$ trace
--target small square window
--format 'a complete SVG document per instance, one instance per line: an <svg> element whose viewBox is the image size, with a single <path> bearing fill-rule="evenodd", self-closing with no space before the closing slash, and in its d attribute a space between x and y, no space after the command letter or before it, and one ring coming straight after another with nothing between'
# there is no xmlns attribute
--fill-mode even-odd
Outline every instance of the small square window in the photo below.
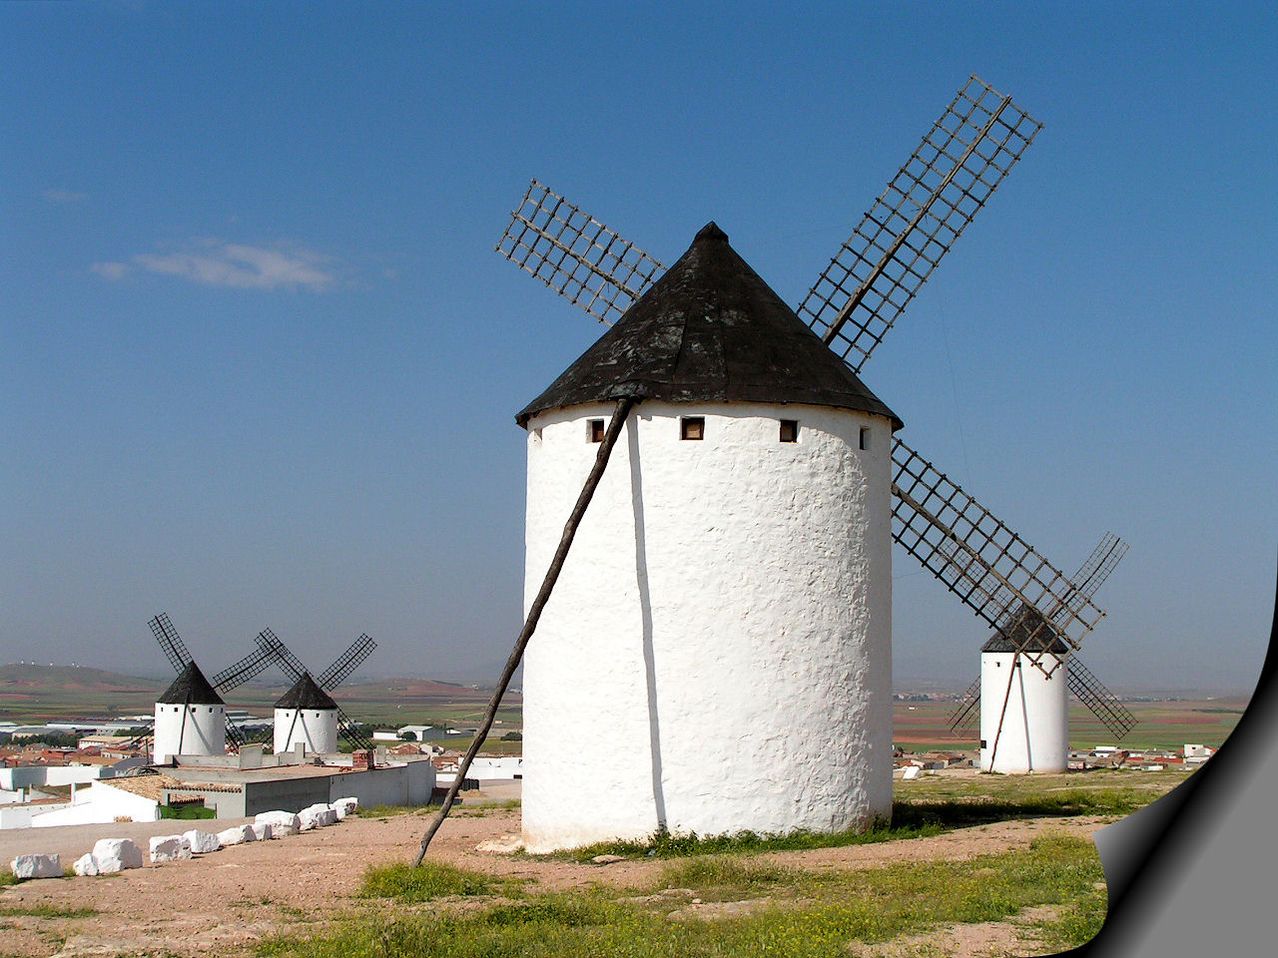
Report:
<svg viewBox="0 0 1278 958"><path fill-rule="evenodd" d="M705 422L704 417L683 417L681 420L681 440L702 440L704 437L704 430Z"/></svg>
<svg viewBox="0 0 1278 958"><path fill-rule="evenodd" d="M797 442L799 425L797 420L790 420L785 419L780 420L779 441L783 443L793 443Z"/></svg>
<svg viewBox="0 0 1278 958"><path fill-rule="evenodd" d="M859 448L862 450L868 450L870 446L871 431L869 427L861 427L859 434Z"/></svg>
<svg viewBox="0 0 1278 958"><path fill-rule="evenodd" d="M592 419L588 421L588 442L593 443L601 443L605 435L605 420L601 419Z"/></svg>

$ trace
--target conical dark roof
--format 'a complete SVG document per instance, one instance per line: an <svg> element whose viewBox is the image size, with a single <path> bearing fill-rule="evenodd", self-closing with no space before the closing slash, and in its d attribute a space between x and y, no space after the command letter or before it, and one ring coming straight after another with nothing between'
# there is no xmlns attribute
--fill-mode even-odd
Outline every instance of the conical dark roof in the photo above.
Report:
<svg viewBox="0 0 1278 958"><path fill-rule="evenodd" d="M195 663L191 660L183 669L171 684L157 699L157 703L170 704L225 705L224 701L215 690Z"/></svg>
<svg viewBox="0 0 1278 958"><path fill-rule="evenodd" d="M891 418L894 430L903 424L805 324L730 246L727 235L712 221L698 233L689 249L611 328L539 396L518 413L515 420L524 427L532 416L550 409L617 399L625 395L676 402L734 401L772 403L800 403L857 410Z"/></svg>
<svg viewBox="0 0 1278 958"><path fill-rule="evenodd" d="M1056 630L1049 625L1044 625L1044 618L1038 611L1027 609L1021 612L1013 623L1003 630L994 633L982 648L982 652L1050 652L1059 656L1067 654L1070 650L1069 646L1062 640Z"/></svg>
<svg viewBox="0 0 1278 958"><path fill-rule="evenodd" d="M300 709L335 710L337 705L330 695L318 686L309 673L304 673L294 684L273 706L277 709Z"/></svg>

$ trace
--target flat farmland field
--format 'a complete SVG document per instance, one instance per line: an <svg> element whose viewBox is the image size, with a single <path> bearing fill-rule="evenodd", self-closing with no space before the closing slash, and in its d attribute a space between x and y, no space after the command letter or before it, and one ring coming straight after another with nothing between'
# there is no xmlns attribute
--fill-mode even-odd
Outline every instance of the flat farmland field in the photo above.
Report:
<svg viewBox="0 0 1278 958"><path fill-rule="evenodd" d="M1237 724L1247 704L1245 697L1194 700L1138 701L1122 703L1136 716L1138 724L1120 742L1086 709L1074 701L1070 707L1070 742L1073 749L1112 744L1135 748L1180 748L1189 742L1218 748ZM975 721L955 732L949 730L949 719L956 705L955 701L931 701L909 702L894 702L894 742L911 750L938 748L972 749L977 747L979 735Z"/></svg>
<svg viewBox="0 0 1278 958"><path fill-rule="evenodd" d="M11 665L0 667L0 721L25 722L70 721L150 713L167 680L135 677L86 668ZM337 688L334 697L353 718L376 728L395 728L416 723L437 726L426 737L462 749L471 739L464 734L447 735L446 728L474 728L481 719L492 691L416 677L364 681ZM1124 702L1139 723L1120 743L1083 707L1073 702L1070 713L1071 746L1081 748L1112 743L1135 748L1179 748L1188 742L1218 747L1234 729L1248 701L1241 697ZM979 742L975 723L952 733L947 725L956 703L952 700L894 701L894 742L914 751L932 748L973 749ZM275 700L286 690L282 684L248 684L228 695L229 707L268 716ZM488 744L493 751L518 752L518 741L500 742L502 735L522 727L522 697L513 691L506 695Z"/></svg>

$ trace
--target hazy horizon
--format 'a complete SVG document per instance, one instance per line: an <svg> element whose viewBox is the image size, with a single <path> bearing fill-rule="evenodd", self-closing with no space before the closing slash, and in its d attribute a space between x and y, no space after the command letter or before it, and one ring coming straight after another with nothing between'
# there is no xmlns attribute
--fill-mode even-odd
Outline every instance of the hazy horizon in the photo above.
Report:
<svg viewBox="0 0 1278 958"><path fill-rule="evenodd" d="M1111 688L1252 690L1270 637L1278 549L1276 362L1278 143L1278 24L1264 7L1030 9L1011 4L919 10L703 6L655 14L633 7L478 8L232 4L201 8L146 4L0 6L0 310L4 469L0 473L0 656L164 674L147 619L165 610L200 661L215 670L245 655L265 626L320 669L364 631L381 643L361 675L478 675L504 660L522 619L524 436L512 416L597 338L601 327L491 251L528 182L534 175L667 264L711 217L784 300L795 305L967 76L975 71L1045 123L1044 131L863 370L864 382L906 420L901 435L1067 573L1112 529L1132 549L1096 598L1110 615L1084 643L1082 659ZM898 680L970 682L987 629L935 580L894 550L894 663Z"/></svg>

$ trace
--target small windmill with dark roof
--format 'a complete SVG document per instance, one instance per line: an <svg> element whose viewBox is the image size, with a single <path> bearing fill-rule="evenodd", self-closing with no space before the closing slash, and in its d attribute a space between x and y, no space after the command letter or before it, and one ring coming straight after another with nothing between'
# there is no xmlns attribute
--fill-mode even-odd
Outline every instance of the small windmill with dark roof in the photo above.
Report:
<svg viewBox="0 0 1278 958"><path fill-rule="evenodd" d="M709 223L670 269L535 180L496 247L500 253L611 328L515 418L528 432L525 621L478 734L458 770L458 783L489 730L498 703L525 650L523 837L528 850L539 851L666 830L698 833L828 831L868 825L891 812L891 545L894 541L1011 643L1017 660L1051 675L1061 661L1047 650L1057 641L1074 650L1104 615L1087 594L996 516L895 435L903 423L858 377L863 366L958 237L1031 144L1041 125L1009 98L972 76L793 311L734 250L721 228ZM418 848L419 863L456 795L456 782Z"/></svg>
<svg viewBox="0 0 1278 958"><path fill-rule="evenodd" d="M177 673L175 680L156 700L155 711L153 761L162 765L178 755L223 755L229 742L234 749L243 743L243 737L227 716L223 695L245 683L268 667L273 662L270 655L258 649L215 675L211 682L200 670L165 612L148 621L154 636Z"/></svg>
<svg viewBox="0 0 1278 958"><path fill-rule="evenodd" d="M256 640L258 651L277 664L292 681L292 687L274 704L274 752L278 754L303 746L308 753L327 754L338 752L339 730L357 750L370 748L371 744L330 694L363 663L378 645L368 634L362 634L316 678L270 628L261 631Z"/></svg>
<svg viewBox="0 0 1278 958"><path fill-rule="evenodd" d="M1068 765L1069 737L1068 705L1070 693L1120 741L1136 724L1136 718L1121 702L1081 661L1078 654L1049 629L1042 628L1037 610L1018 607L981 648L981 676L970 685L950 717L951 731L969 727L979 720L980 764L983 771L1006 773L1064 772ZM1082 594L1093 597L1129 549L1128 544L1112 533L1106 533L1092 553L1070 578ZM1023 645L1053 662L1049 669L1023 669L1020 655Z"/></svg>

